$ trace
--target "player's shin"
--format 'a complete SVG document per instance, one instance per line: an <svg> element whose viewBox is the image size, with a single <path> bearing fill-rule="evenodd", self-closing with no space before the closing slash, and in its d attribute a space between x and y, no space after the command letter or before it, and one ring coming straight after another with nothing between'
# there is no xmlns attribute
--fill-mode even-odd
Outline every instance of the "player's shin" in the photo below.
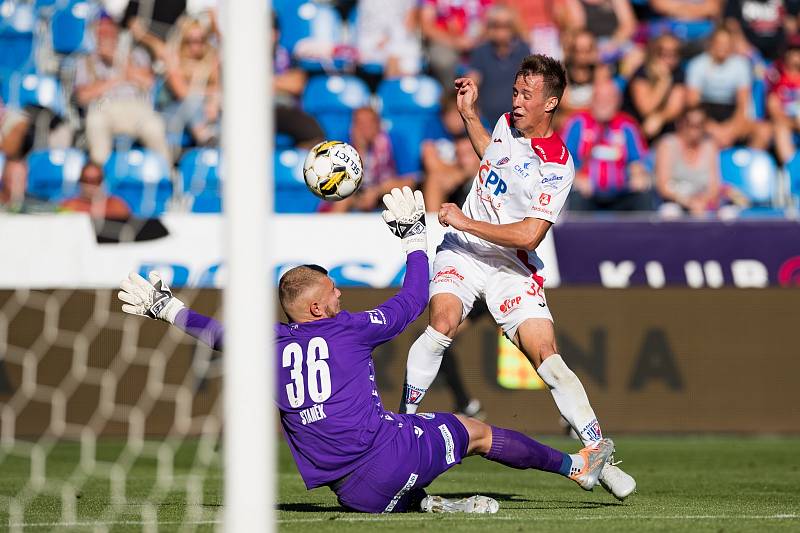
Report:
<svg viewBox="0 0 800 533"><path fill-rule="evenodd" d="M413 344L410 349L407 364L405 381L403 391L403 397L400 408L401 413L415 413L425 394L439 371L444 351L450 346L452 339L440 333L429 325L424 332Z"/></svg>
<svg viewBox="0 0 800 533"><path fill-rule="evenodd" d="M545 359L537 370L540 377L548 386L555 402L561 414L576 431L584 445L589 445L602 439L602 433L598 422L582 384L579 379L567 366L559 354L553 354Z"/></svg>
<svg viewBox="0 0 800 533"><path fill-rule="evenodd" d="M508 429L492 426L492 443L490 451L485 454L485 458L515 469L534 469L561 474L568 477L574 467L582 468L582 459L580 455L571 456L541 443L521 433Z"/></svg>

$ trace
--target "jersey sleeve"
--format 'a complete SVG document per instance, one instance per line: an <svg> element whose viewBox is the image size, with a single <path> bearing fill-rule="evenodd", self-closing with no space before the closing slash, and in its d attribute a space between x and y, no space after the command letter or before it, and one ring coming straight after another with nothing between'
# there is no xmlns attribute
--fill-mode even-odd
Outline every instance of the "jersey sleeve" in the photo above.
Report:
<svg viewBox="0 0 800 533"><path fill-rule="evenodd" d="M406 265L407 269L402 289L394 296L376 308L368 311L351 314L350 325L363 343L373 347L392 339L403 331L409 325L420 316L427 305L429 276L427 255L421 251L415 251L408 256Z"/></svg>
<svg viewBox="0 0 800 533"><path fill-rule="evenodd" d="M546 163L539 166L539 175L540 185L534 188L530 206L527 217L542 219L555 223L569 196L575 173L571 157L566 164Z"/></svg>

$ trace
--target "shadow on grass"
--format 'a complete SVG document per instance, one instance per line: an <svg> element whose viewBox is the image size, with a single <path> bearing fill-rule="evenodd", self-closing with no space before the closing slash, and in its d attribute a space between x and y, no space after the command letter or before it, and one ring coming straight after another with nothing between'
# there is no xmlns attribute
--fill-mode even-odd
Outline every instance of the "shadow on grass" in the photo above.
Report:
<svg viewBox="0 0 800 533"><path fill-rule="evenodd" d="M341 513L353 513L364 514L344 508L338 505L332 505L313 503L280 503L277 508L280 511L307 513L332 512Z"/></svg>

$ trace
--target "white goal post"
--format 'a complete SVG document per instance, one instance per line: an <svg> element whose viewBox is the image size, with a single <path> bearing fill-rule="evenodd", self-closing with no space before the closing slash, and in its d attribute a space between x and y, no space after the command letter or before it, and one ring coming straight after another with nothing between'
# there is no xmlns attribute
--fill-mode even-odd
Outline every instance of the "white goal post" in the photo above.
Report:
<svg viewBox="0 0 800 533"><path fill-rule="evenodd" d="M273 292L268 250L273 175L272 162L273 131L272 61L267 49L272 46L271 2L263 0L236 0L223 4L223 125L222 134L224 181L224 212L226 220L227 254L227 284L224 291L224 313L226 332L224 363L224 527L226 532L269 531L274 530L275 480L275 424L273 406Z"/></svg>

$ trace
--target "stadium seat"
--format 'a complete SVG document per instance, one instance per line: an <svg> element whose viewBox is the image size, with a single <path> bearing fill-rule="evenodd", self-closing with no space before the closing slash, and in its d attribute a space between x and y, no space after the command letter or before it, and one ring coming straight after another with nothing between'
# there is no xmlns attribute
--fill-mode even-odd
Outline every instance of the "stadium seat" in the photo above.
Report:
<svg viewBox="0 0 800 533"><path fill-rule="evenodd" d="M347 140L349 136L349 129L352 111L368 104L370 95L366 84L361 80L353 76L336 76L316 76L311 78L307 84L302 98L304 110L311 114L317 119L330 140Z"/></svg>
<svg viewBox="0 0 800 533"><path fill-rule="evenodd" d="M439 85L434 79L427 76L416 76L382 81L377 91L381 104L383 118L392 141L398 173L404 174L421 171L420 148L428 122L439 112L439 104L441 89Z"/></svg>
<svg viewBox="0 0 800 533"><path fill-rule="evenodd" d="M0 5L0 71L32 71L33 59L35 14L33 6L19 2L3 1Z"/></svg>
<svg viewBox="0 0 800 533"><path fill-rule="evenodd" d="M172 194L172 184L170 178L169 165L160 155L145 149L133 149L125 152L113 152L104 166L106 181L110 192L120 196L130 205L134 215L142 217L150 217L157 216L164 212L166 205Z"/></svg>
<svg viewBox="0 0 800 533"><path fill-rule="evenodd" d="M86 161L86 156L81 150L71 149L56 149L33 151L27 158L29 172L27 189L30 194L47 201L56 202L75 195L78 188L78 181L82 169Z"/></svg>
<svg viewBox="0 0 800 533"><path fill-rule="evenodd" d="M199 213L220 213L222 206L221 194L222 196L220 173L221 164L219 150L207 148L199 148L187 151L178 164L184 194L192 198L192 212Z"/></svg>
<svg viewBox="0 0 800 533"><path fill-rule="evenodd" d="M721 152L720 159L721 174L723 185L733 186L745 196L750 202L752 207L743 211L742 216L766 216L779 215L783 212L773 208L773 203L777 190L778 182L777 167L772 157L765 151L748 148L730 148Z"/></svg>
<svg viewBox="0 0 800 533"><path fill-rule="evenodd" d="M53 49L57 54L87 53L91 48L91 36L87 29L88 22L91 17L93 8L89 2L78 0L71 0L62 8L57 10L52 17L50 28Z"/></svg>
<svg viewBox="0 0 800 533"><path fill-rule="evenodd" d="M62 116L66 110L65 97L60 82L54 76L39 75L28 73L14 72L4 79L2 85L2 95L3 101L14 107L21 108L31 105L49 109Z"/></svg>
<svg viewBox="0 0 800 533"><path fill-rule="evenodd" d="M785 167L785 172L787 173L789 180L789 190L792 204L796 209L800 209L800 153L799 151Z"/></svg>
<svg viewBox="0 0 800 533"><path fill-rule="evenodd" d="M277 16L280 30L280 44L291 53L292 53L297 42L303 39L308 38L311 34L311 19L316 11L316 6L311 2L303 0L276 0L273 4L273 8Z"/></svg>
<svg viewBox="0 0 800 533"><path fill-rule="evenodd" d="M274 159L275 182L274 209L276 213L312 213L317 211L320 200L307 189L303 176L303 165L307 151L290 149L277 152Z"/></svg>

